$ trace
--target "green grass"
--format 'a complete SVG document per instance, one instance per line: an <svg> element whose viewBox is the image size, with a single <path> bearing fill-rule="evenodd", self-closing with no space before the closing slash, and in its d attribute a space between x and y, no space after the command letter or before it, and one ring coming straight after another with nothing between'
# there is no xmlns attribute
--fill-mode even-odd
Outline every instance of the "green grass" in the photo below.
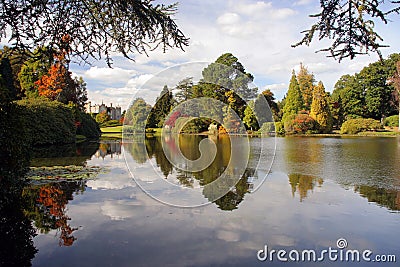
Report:
<svg viewBox="0 0 400 267"><path fill-rule="evenodd" d="M122 130L123 126L116 126L112 127L105 127L101 128L101 132L104 133L122 133Z"/></svg>
<svg viewBox="0 0 400 267"><path fill-rule="evenodd" d="M380 132L361 132L357 134L360 136L395 136L400 135L400 132L388 131L384 131Z"/></svg>

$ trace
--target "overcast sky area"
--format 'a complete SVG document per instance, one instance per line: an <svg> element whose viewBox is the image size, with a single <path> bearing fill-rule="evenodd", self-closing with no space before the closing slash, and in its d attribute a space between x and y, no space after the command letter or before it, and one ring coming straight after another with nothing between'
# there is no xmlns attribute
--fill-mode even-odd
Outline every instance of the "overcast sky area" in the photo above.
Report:
<svg viewBox="0 0 400 267"><path fill-rule="evenodd" d="M134 97L143 97L148 100L157 96L161 89L145 93L144 88L140 92L140 87L151 77L164 69L177 64L200 61L205 62L213 62L223 53L229 52L236 56L248 72L252 73L255 78L254 82L261 91L268 88L272 90L277 99L282 99L286 93L292 69L297 71L301 62L315 75L315 79L324 83L326 90L332 92L335 83L344 74L354 74L370 63L378 60L378 56L374 54L360 56L353 60L345 59L340 63L326 57L327 53L315 53L317 49L325 48L329 42L314 40L311 46L292 48L291 45L302 39L301 31L309 28L315 20L307 16L316 13L320 10L319 0L279 1L257 1L245 0L241 1L213 0L184 0L179 3L178 12L175 17L178 26L190 40L190 45L183 51L176 49L171 49L164 53L161 49L149 52L149 56L134 54L135 62L127 60L117 55L114 59L113 69L109 69L103 61L96 61L90 66L71 65L71 69L75 75L82 76L87 83L89 100L93 103L119 104L124 110ZM393 21L387 25L380 24L375 27L384 39L384 43L391 46L381 50L385 58L392 53L399 52L400 37L399 30L400 22L399 15L393 15L389 18ZM163 3L171 3L174 1L159 1Z"/></svg>

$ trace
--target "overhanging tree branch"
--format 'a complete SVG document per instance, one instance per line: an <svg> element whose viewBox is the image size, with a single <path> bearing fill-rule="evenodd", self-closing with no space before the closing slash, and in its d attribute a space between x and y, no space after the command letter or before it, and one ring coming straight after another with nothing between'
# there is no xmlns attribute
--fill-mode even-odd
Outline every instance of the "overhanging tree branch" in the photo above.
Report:
<svg viewBox="0 0 400 267"><path fill-rule="evenodd" d="M319 21L313 25L309 30L303 31L304 35L303 39L291 47L296 47L302 45L309 45L318 33L318 40L327 39L334 40L329 47L318 50L317 52L321 51L331 53L328 57L332 57L340 61L344 58L348 57L352 59L359 55L367 54L370 52L375 52L382 58L380 49L388 46L380 43L383 39L375 30L375 22L380 21L387 25L388 21L387 16L392 13L400 13L400 1L387 1L379 0L320 0L321 12L309 17L317 18ZM389 11L382 11L385 7Z"/></svg>
<svg viewBox="0 0 400 267"><path fill-rule="evenodd" d="M25 53L38 46L47 46L51 50L58 50L63 36L71 36L71 44L72 56L80 62L90 63L90 59L99 59L104 58L110 67L112 63L112 56L114 52L121 53L124 57L132 59L132 53L145 53L161 46L164 52L169 48L178 48L183 50L189 41L178 27L172 17L176 12L178 4L166 5L154 5L152 0L111 0L105 1L95 0L0 0L0 39L6 38L14 50Z"/></svg>

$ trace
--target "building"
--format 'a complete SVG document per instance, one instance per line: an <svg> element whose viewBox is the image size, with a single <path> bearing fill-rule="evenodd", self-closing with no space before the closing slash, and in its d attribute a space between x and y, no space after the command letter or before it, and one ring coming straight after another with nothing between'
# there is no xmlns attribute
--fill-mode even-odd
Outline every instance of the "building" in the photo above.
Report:
<svg viewBox="0 0 400 267"><path fill-rule="evenodd" d="M110 116L111 120L120 120L122 115L122 112L121 107L118 106L114 107L112 106L112 102L109 107L107 106L103 103L100 105L97 104L93 105L89 100L85 106L86 112L89 113L93 114L106 113Z"/></svg>

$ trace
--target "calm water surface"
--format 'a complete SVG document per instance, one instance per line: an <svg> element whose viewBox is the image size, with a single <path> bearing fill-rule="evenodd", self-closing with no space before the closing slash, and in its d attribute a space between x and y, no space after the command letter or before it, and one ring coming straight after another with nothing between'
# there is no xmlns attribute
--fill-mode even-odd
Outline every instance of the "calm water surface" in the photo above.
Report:
<svg viewBox="0 0 400 267"><path fill-rule="evenodd" d="M143 166L144 173L151 168L155 168L156 177L149 171L149 182L161 178L188 188L201 188L227 168L230 153L242 153L229 150L229 139L223 138L217 139L218 154L211 166L204 171L192 174L177 170L171 165L163 151L159 138L147 138L145 147L134 142L125 144L113 142L80 146L72 157L67 148L63 158L55 157L56 153L38 151L32 164L36 166L82 164L104 167L108 170L93 180L84 181L49 183L34 183L23 191L32 204L25 212L33 222L38 233L34 240L34 244L38 251L32 262L33 266L261 266L380 266L398 266L400 259L400 167L400 138L319 138L289 137L276 139L277 150L272 168L266 180L255 193L249 193L252 187L252 181L262 179L268 172L275 139L269 137L269 149L267 155L261 155L260 168L256 169L254 162L260 157L258 148L263 139L251 137L252 155L250 164L243 177L231 191L222 198L209 205L199 208L177 208L165 205L151 198L142 191L131 177L125 164L124 151L135 163ZM371 250L375 254L395 254L398 262L384 264L356 262L291 263L261 262L257 260L257 251L267 245L271 249L299 250L312 249L320 251L329 247L336 248L336 240L344 237L348 243L348 249ZM182 136L168 148L167 153L173 153L180 146L184 155L195 160L200 155L196 145L204 137L192 136ZM207 199L207 192L202 193Z"/></svg>

